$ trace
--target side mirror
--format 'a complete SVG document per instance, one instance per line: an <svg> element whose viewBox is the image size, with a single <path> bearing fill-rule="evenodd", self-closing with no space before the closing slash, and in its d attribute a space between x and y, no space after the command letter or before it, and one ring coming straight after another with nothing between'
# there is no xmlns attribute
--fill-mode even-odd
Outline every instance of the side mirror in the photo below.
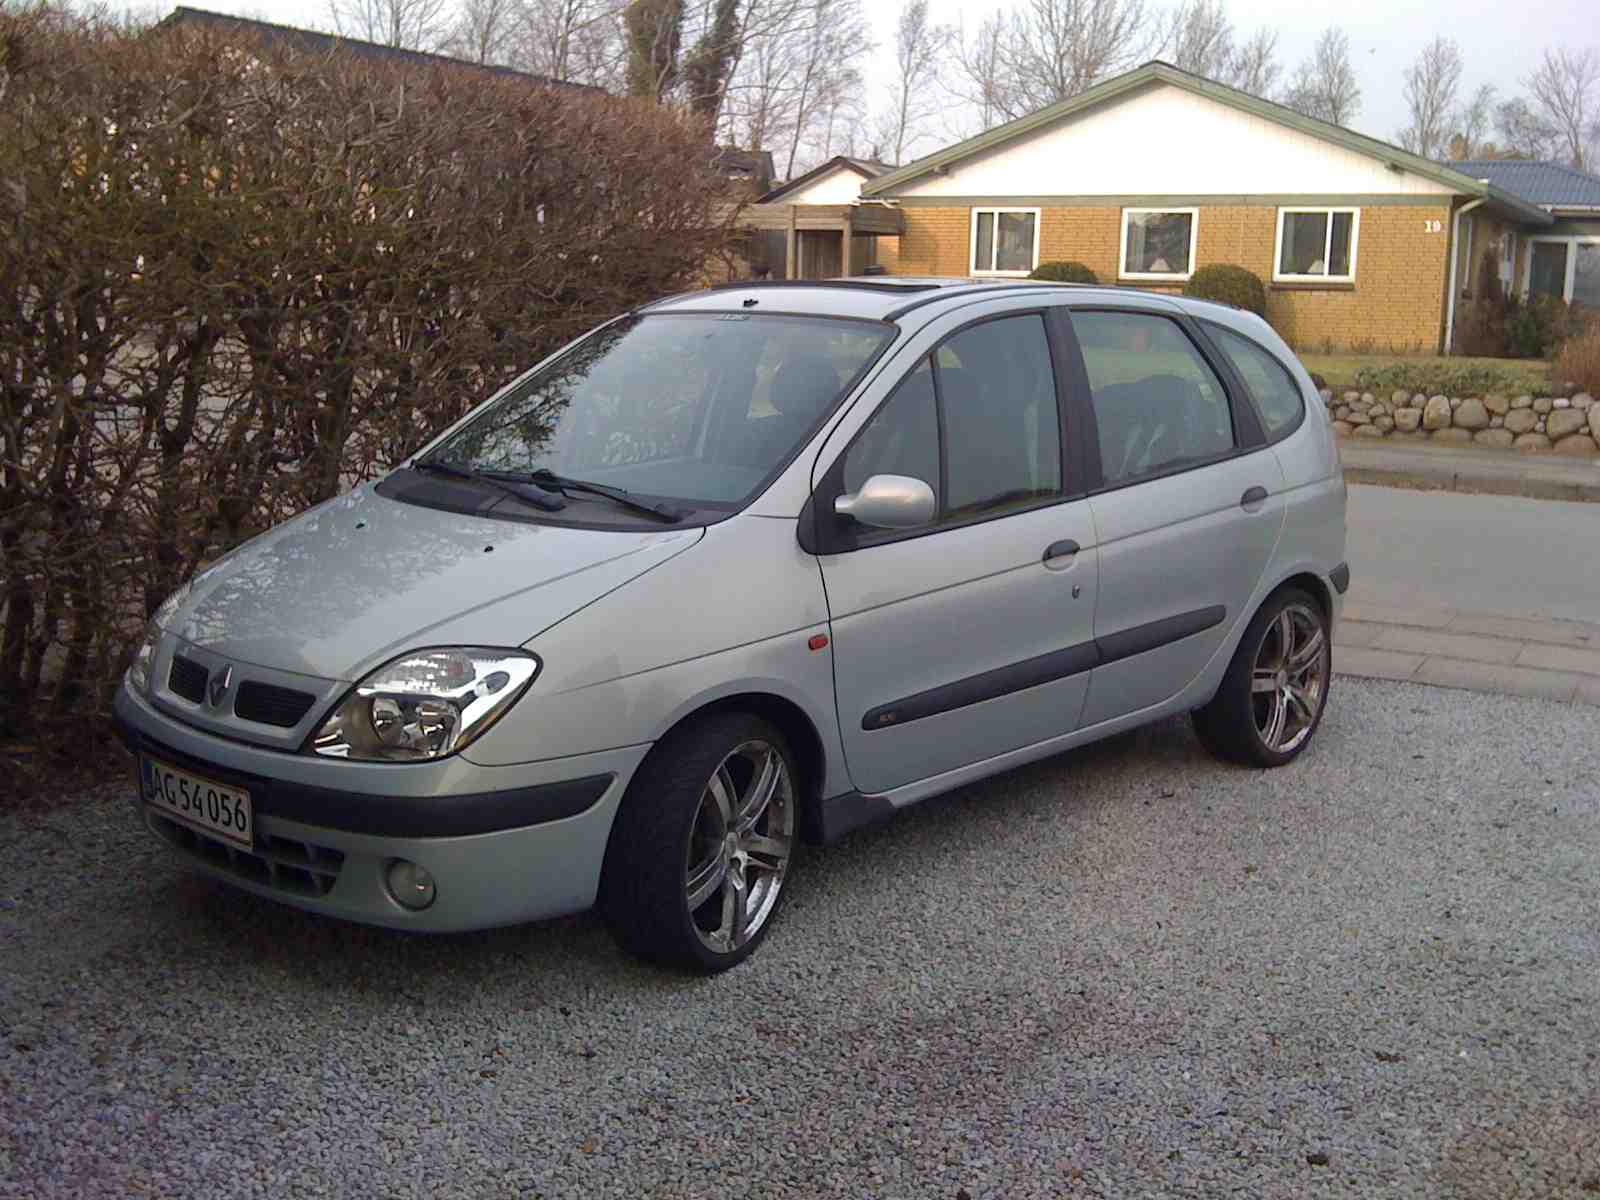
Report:
<svg viewBox="0 0 1600 1200"><path fill-rule="evenodd" d="M916 478L889 474L879 474L868 478L857 492L838 496L834 503L835 512L869 526L892 529L908 529L930 523L936 515L937 503L933 490L928 483Z"/></svg>

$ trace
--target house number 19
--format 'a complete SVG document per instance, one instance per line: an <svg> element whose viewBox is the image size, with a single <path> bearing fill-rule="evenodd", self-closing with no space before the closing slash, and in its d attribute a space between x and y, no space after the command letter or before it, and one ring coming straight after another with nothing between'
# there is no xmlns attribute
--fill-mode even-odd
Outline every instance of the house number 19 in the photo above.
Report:
<svg viewBox="0 0 1600 1200"><path fill-rule="evenodd" d="M1424 231L1427 233L1438 233L1442 231L1443 224L1442 221L1435 219L1428 219L1424 221Z"/></svg>

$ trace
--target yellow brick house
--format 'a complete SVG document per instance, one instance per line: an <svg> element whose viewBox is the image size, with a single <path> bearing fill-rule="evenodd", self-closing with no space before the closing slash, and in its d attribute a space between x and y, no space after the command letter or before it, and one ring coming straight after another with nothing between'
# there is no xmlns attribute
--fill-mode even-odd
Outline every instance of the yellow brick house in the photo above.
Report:
<svg viewBox="0 0 1600 1200"><path fill-rule="evenodd" d="M1435 352L1445 349L1462 212L1473 211L1534 236L1554 220L1549 210L1485 179L1155 61L1038 112L1003 125L860 184L860 203L900 209L902 228L895 256L882 256L893 274L1020 278L1045 261L1080 261L1108 284L1179 291L1196 268L1213 263L1240 264L1260 276L1267 288L1269 321L1296 347Z"/></svg>

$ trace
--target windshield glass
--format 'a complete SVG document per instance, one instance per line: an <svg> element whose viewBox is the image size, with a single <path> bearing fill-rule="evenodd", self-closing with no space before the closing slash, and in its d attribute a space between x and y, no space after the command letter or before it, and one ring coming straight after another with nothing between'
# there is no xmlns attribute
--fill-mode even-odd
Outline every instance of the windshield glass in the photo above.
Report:
<svg viewBox="0 0 1600 1200"><path fill-rule="evenodd" d="M893 335L891 327L871 322L739 314L663 314L632 318L605 328L486 407L427 457L467 470L518 475L543 470L648 496L726 508L740 503L785 459Z"/></svg>

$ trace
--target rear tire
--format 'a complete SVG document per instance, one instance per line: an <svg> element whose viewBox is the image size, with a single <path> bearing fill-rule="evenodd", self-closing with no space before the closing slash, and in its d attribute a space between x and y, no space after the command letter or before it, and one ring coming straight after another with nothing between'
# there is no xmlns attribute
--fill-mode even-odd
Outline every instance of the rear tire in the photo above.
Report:
<svg viewBox="0 0 1600 1200"><path fill-rule="evenodd" d="M1203 746L1217 758L1248 765L1277 768L1295 759L1309 744L1325 711L1331 676L1331 642L1327 616L1314 597L1297 588L1286 588L1269 597L1249 624L1213 700L1190 714L1194 729Z"/></svg>
<svg viewBox="0 0 1600 1200"><path fill-rule="evenodd" d="M713 973L728 969L749 956L766 936L781 906L797 836L799 774L782 733L753 713L729 712L701 718L667 736L645 759L627 790L611 834L602 874L599 908L614 938L629 954L654 963Z"/></svg>

